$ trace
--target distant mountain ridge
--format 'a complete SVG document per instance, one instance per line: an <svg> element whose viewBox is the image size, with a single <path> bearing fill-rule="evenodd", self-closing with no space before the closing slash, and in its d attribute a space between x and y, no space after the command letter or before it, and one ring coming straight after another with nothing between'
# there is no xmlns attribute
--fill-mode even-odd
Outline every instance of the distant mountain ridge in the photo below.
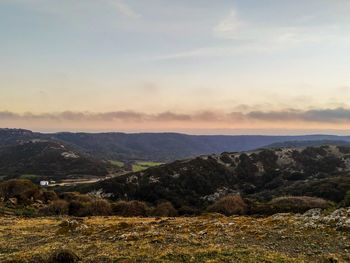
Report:
<svg viewBox="0 0 350 263"><path fill-rule="evenodd" d="M307 140L303 141L289 141L279 142L264 146L264 148L281 148L300 147L308 147L312 146L314 147L326 145L346 146L350 146L350 142L349 141L335 140Z"/></svg>
<svg viewBox="0 0 350 263"><path fill-rule="evenodd" d="M139 160L165 162L169 162L181 159L189 158L205 154L219 154L223 152L245 151L263 147L277 143L295 141L338 141L350 142L350 136L320 135L280 136L246 135L189 135L177 133L137 133L133 134L121 133L78 133L62 132L50 134L39 133L21 129L0 129L0 147L5 146L13 145L34 139L44 139L64 143L84 153L107 159L112 159L124 161Z"/></svg>

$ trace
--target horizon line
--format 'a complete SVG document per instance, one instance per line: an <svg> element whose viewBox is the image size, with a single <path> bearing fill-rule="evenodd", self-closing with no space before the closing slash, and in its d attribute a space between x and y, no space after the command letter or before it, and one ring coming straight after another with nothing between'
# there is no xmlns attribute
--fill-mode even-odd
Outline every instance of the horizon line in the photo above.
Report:
<svg viewBox="0 0 350 263"><path fill-rule="evenodd" d="M57 129L39 128L35 129L31 128L5 127L0 127L0 129L17 130L25 130L37 133L55 134L56 133L93 133L91 134L107 133L139 134L179 134L197 136L343 136L350 136L350 130L332 129L196 129L190 130L184 129L174 130L162 130L140 129L129 130L97 129L99 130L91 129L72 129L68 130L64 129L61 130Z"/></svg>

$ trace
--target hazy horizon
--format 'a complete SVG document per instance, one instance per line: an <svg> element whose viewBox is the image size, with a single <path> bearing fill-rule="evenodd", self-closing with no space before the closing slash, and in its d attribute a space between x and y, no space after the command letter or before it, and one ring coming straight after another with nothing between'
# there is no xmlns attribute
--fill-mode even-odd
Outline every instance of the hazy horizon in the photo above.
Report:
<svg viewBox="0 0 350 263"><path fill-rule="evenodd" d="M88 129L72 129L68 130L62 129L30 129L22 127L0 127L0 129L20 129L29 130L33 132L46 133L60 133L64 132L73 133L124 133L128 134L147 133L177 133L191 135L206 135L241 136L260 136L309 136L320 135L341 136L350 136L350 130L226 130L185 130L181 129L175 130L154 130L148 129L126 130L121 129L117 130L109 129L98 130Z"/></svg>
<svg viewBox="0 0 350 263"><path fill-rule="evenodd" d="M267 134L282 133L297 134L310 132L344 134L350 131L350 61L349 57L350 35L350 0L314 0L304 1L256 0L188 1L152 0L148 1L126 0L77 1L65 0L0 0L0 32L2 36L0 43L0 127L20 127L33 130L126 131L180 131L188 133L259 133Z"/></svg>

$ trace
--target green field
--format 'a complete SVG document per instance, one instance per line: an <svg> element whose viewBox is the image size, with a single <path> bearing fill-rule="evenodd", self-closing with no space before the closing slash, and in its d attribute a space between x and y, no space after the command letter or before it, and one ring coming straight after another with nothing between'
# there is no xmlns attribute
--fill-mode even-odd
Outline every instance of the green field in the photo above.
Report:
<svg viewBox="0 0 350 263"><path fill-rule="evenodd" d="M119 167L123 167L124 165L124 163L119 161L114 160L110 160L110 162L111 164Z"/></svg>
<svg viewBox="0 0 350 263"><path fill-rule="evenodd" d="M141 171L149 168L152 167L158 166L163 164L165 163L153 162L137 162L136 164L132 165L132 168L134 172Z"/></svg>

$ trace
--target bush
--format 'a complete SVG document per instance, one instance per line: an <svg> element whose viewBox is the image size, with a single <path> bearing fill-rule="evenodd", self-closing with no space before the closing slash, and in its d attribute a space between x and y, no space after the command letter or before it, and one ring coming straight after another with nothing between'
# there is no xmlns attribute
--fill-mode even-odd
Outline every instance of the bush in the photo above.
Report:
<svg viewBox="0 0 350 263"><path fill-rule="evenodd" d="M32 208L18 208L14 210L14 214L17 216L21 216L26 217L28 218L37 216L38 215L38 211Z"/></svg>
<svg viewBox="0 0 350 263"><path fill-rule="evenodd" d="M59 195L60 198L68 202L74 201L78 201L82 203L89 203L93 202L94 199L89 196L84 194L80 194L79 192L64 192Z"/></svg>
<svg viewBox="0 0 350 263"><path fill-rule="evenodd" d="M345 199L341 202L341 206L347 207L350 206L350 190L348 190L345 195L344 198Z"/></svg>
<svg viewBox="0 0 350 263"><path fill-rule="evenodd" d="M4 198L4 200L8 200L10 198L17 198L19 204L29 204L34 200L40 199L42 197L42 193L43 193L40 187L34 184L29 180L21 179L11 179L0 184L0 197Z"/></svg>
<svg viewBox="0 0 350 263"><path fill-rule="evenodd" d="M317 208L326 209L332 207L333 204L330 202L321 198L304 196L287 196L283 197L273 198L270 202L266 203L251 203L249 211L250 214L269 215L280 213L292 212L293 213L303 213L313 208Z"/></svg>
<svg viewBox="0 0 350 263"><path fill-rule="evenodd" d="M88 203L89 203L93 202L93 198L87 195L83 194L78 194L80 195L76 195L74 199L76 201L87 204Z"/></svg>
<svg viewBox="0 0 350 263"><path fill-rule="evenodd" d="M245 203L240 196L229 195L222 198L207 208L208 212L215 212L223 214L227 216L236 215L234 214L242 215L246 213L247 207Z"/></svg>
<svg viewBox="0 0 350 263"><path fill-rule="evenodd" d="M98 199L100 200L96 200L90 203L88 207L88 213L89 215L98 216L107 216L112 214L112 211L110 203L107 200L103 199Z"/></svg>
<svg viewBox="0 0 350 263"><path fill-rule="evenodd" d="M330 207L331 203L321 198L316 197L302 196L287 196L283 197L280 197L272 199L269 203L277 206L286 207L303 207L311 209L312 208L320 208L324 209Z"/></svg>
<svg viewBox="0 0 350 263"><path fill-rule="evenodd" d="M77 192L64 192L59 194L59 198L64 200L68 202L73 201L71 200L76 200L77 196L81 194Z"/></svg>
<svg viewBox="0 0 350 263"><path fill-rule="evenodd" d="M55 200L57 201L53 201L48 207L43 209L42 212L46 215L67 215L68 213L69 203L64 200Z"/></svg>
<svg viewBox="0 0 350 263"><path fill-rule="evenodd" d="M43 201L47 203L58 200L59 199L57 195L54 191L50 190L51 191L44 191L43 194L42 199L43 197Z"/></svg>
<svg viewBox="0 0 350 263"><path fill-rule="evenodd" d="M124 201L120 201L116 203L114 203L112 207L113 213L113 214L125 217L130 217L139 216L144 217L148 215L149 211L149 207L143 202L138 201L134 200L129 202Z"/></svg>
<svg viewBox="0 0 350 263"><path fill-rule="evenodd" d="M178 209L178 212L181 217L182 216L197 216L201 214L200 210L197 209L192 207L187 206L183 206Z"/></svg>
<svg viewBox="0 0 350 263"><path fill-rule="evenodd" d="M151 213L153 216L166 217L174 217L178 215L178 213L176 209L174 207L170 202L163 202L165 203L160 203L157 207L153 209Z"/></svg>
<svg viewBox="0 0 350 263"><path fill-rule="evenodd" d="M68 214L71 216L77 216L79 217L86 216L90 215L88 214L89 212L87 206L86 206L82 203L78 201L74 200L69 203L68 212Z"/></svg>
<svg viewBox="0 0 350 263"><path fill-rule="evenodd" d="M80 261L80 258L73 252L69 250L65 249L61 249L56 251L51 254L48 260L48 263L75 263Z"/></svg>

